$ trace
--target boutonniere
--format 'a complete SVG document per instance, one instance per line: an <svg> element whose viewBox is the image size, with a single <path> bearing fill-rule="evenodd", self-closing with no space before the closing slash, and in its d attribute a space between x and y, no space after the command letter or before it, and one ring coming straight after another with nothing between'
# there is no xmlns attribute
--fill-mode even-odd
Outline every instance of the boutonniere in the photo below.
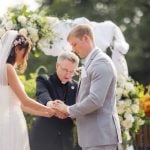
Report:
<svg viewBox="0 0 150 150"><path fill-rule="evenodd" d="M86 70L84 66L82 66L81 73L81 78L83 78L87 77L87 74Z"/></svg>
<svg viewBox="0 0 150 150"><path fill-rule="evenodd" d="M76 75L80 76L78 77L81 78L87 77L87 74L84 66L79 67L76 71Z"/></svg>
<svg viewBox="0 0 150 150"><path fill-rule="evenodd" d="M79 66L76 70L75 74L80 77L81 75L82 65L80 68Z"/></svg>

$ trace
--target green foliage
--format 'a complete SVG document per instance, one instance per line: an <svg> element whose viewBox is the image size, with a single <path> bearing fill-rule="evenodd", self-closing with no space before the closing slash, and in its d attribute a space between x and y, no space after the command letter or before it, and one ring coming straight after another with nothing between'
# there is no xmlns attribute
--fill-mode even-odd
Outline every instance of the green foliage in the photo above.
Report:
<svg viewBox="0 0 150 150"><path fill-rule="evenodd" d="M35 98L35 91L36 87L35 83L36 73L33 74L32 72L30 75L30 79L25 79L27 78L23 75L20 75L20 78L24 85L25 89L26 93L27 91L28 96L32 97L30 98Z"/></svg>
<svg viewBox="0 0 150 150"><path fill-rule="evenodd" d="M55 70L56 57L49 56L43 55L45 54L41 52L40 55L40 57L33 57L35 56L31 53L29 57L30 57L28 61L28 66L26 72L26 77L29 78L30 78L30 73L32 73L36 72L37 68L39 68L39 66L45 66L48 71L48 74L50 74L54 72Z"/></svg>
<svg viewBox="0 0 150 150"><path fill-rule="evenodd" d="M35 81L37 74L36 73L32 74L34 73L30 74L30 78L29 79L25 79L27 78L23 75L21 75L19 76L23 84L24 84L25 90L28 96L35 99L36 85L35 86L36 82ZM31 115L29 114L25 114L26 119L28 128L29 130L32 126L32 124L35 118Z"/></svg>

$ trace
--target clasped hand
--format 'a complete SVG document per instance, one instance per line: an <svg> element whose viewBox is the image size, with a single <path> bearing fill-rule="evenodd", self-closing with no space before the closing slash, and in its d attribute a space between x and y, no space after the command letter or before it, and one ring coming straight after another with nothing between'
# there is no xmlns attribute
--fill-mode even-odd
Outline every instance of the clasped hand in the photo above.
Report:
<svg viewBox="0 0 150 150"><path fill-rule="evenodd" d="M50 115L54 116L59 117L57 118L63 119L67 118L69 115L67 111L67 106L68 105L64 104L65 103L60 100L56 100L54 101L49 101L47 104L47 106L51 108L52 112L52 114Z"/></svg>

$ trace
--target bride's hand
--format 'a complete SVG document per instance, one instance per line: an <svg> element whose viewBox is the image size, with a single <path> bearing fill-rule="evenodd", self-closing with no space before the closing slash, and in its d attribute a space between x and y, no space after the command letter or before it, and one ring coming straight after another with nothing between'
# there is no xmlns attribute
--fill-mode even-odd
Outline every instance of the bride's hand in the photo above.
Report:
<svg viewBox="0 0 150 150"><path fill-rule="evenodd" d="M52 108L48 107L47 111L44 113L44 117L49 117L47 118L54 116L55 114L55 110Z"/></svg>
<svg viewBox="0 0 150 150"><path fill-rule="evenodd" d="M49 117L51 117L55 115L55 109L51 108L49 108L49 112L47 113L49 113Z"/></svg>

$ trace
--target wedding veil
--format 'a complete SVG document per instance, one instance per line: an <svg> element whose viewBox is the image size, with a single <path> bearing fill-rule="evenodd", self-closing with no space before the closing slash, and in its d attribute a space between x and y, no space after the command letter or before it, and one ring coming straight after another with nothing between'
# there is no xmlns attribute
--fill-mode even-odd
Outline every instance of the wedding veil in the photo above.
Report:
<svg viewBox="0 0 150 150"><path fill-rule="evenodd" d="M8 92L8 88L7 73L6 62L11 50L12 46L13 46L13 42L17 36L18 34L18 32L13 30L10 30L8 31L1 37L0 42L0 121L2 121L2 118L5 119L3 118L7 119L8 117L8 113L5 112L8 112L9 108ZM1 128L1 124L2 122L0 122L0 126ZM6 116L7 113L7 118ZM5 118L4 116L5 114ZM4 119L3 121L4 123Z"/></svg>
<svg viewBox="0 0 150 150"><path fill-rule="evenodd" d="M1 37L0 42L0 86L2 89L2 86L8 85L6 67L6 62L11 50L12 46L13 46L13 42L17 36L18 34L18 32L14 30L10 30L8 31Z"/></svg>
<svg viewBox="0 0 150 150"><path fill-rule="evenodd" d="M15 133L11 131L15 125L12 121L14 118L12 114L12 102L10 88L8 85L7 76L7 70L6 66L7 60L11 51L12 47L13 47L13 43L16 38L18 34L18 32L13 30L9 30L1 37L0 42L0 136L2 137L0 140L0 149L3 150L8 150L12 148L13 149L15 148L13 147L12 147L12 143L14 143L15 139L13 141L12 139L16 137L11 133Z"/></svg>

